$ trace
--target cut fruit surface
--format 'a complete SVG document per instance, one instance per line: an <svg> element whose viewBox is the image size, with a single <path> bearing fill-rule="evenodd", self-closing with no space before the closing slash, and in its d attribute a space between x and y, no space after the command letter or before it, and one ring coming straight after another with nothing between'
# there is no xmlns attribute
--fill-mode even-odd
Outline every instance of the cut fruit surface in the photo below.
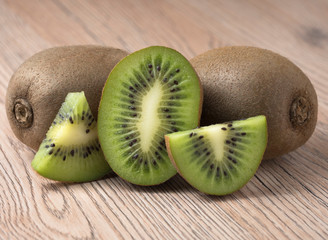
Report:
<svg viewBox="0 0 328 240"><path fill-rule="evenodd" d="M248 119L213 125L197 129L173 133L169 134L165 136L166 144L171 161L176 167L181 176L193 186L197 189L205 193L215 195L225 195L233 192L239 189L243 186L252 178L261 162L267 143L267 124L265 116L257 116Z"/></svg>
<svg viewBox="0 0 328 240"><path fill-rule="evenodd" d="M46 137L41 144L32 162L32 167L41 175L47 178L59 181L76 182L82 182L95 180L100 178L109 173L111 169L105 159L98 140L96 122L92 114L83 91L79 93L69 93L66 98L50 128L47 133Z"/></svg>
<svg viewBox="0 0 328 240"><path fill-rule="evenodd" d="M163 183L177 173L169 160L165 146L164 134L198 127L202 101L202 91L198 77L191 65L181 54L170 48L154 46L140 50L128 56L118 63L109 76L104 88L98 112L98 125L99 139L108 162L114 171L122 178L132 183L142 185L153 185Z"/></svg>

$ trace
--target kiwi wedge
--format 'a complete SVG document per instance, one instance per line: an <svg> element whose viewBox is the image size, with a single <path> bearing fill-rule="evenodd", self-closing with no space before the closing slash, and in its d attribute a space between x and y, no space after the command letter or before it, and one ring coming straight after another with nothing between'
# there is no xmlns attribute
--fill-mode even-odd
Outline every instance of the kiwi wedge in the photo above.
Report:
<svg viewBox="0 0 328 240"><path fill-rule="evenodd" d="M154 185L162 183L177 173L169 159L165 146L164 134L196 128L198 126L201 112L202 96L202 91L198 77L188 60L175 50L165 47L153 46L135 52L121 60L114 68L110 74L104 88L98 112L98 126L99 140L107 160L112 169L122 178L129 182L140 185Z"/></svg>
<svg viewBox="0 0 328 240"><path fill-rule="evenodd" d="M176 167L181 176L193 186L202 192L213 195L224 195L232 193L236 191L246 184L252 177L260 164L267 145L267 126L266 117L262 115L242 120L213 125L196 129L173 133L169 134L165 136L166 144L171 161Z"/></svg>
<svg viewBox="0 0 328 240"><path fill-rule="evenodd" d="M85 182L99 179L111 171L109 166L105 159L98 140L96 122L83 92L78 92L74 93L69 93L66 98L47 133L45 138L42 142L32 162L32 167L41 175L47 178L59 181L74 182Z"/></svg>

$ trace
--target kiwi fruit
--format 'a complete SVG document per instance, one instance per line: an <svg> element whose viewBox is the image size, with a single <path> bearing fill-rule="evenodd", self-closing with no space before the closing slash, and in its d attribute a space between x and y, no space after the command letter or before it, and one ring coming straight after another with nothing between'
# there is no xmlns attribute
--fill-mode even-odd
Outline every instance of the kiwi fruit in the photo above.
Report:
<svg viewBox="0 0 328 240"><path fill-rule="evenodd" d="M176 167L181 176L193 186L202 192L213 195L225 195L235 192L247 183L252 178L261 162L267 143L267 126L266 117L262 115L241 120L207 126L196 129L173 133L165 135L166 144L171 161Z"/></svg>
<svg viewBox="0 0 328 240"><path fill-rule="evenodd" d="M198 126L201 112L202 96L202 91L198 77L188 60L175 50L165 47L153 46L135 52L121 60L114 68L110 74L103 90L98 113L98 126L99 140L107 160L112 169L122 178L129 182L140 185L154 185L162 183L176 174L176 170L169 160L165 146L164 134L190 129Z"/></svg>
<svg viewBox="0 0 328 240"><path fill-rule="evenodd" d="M294 64L286 58L271 51L254 47L238 46L233 46L210 50L192 59L191 62L199 76L204 89L204 99L201 126L205 126L232 120L246 118L258 115L266 115L268 124L268 145L263 159L271 159L282 155L294 150L305 143L311 137L316 125L318 108L317 97L315 90L307 76Z"/></svg>
<svg viewBox="0 0 328 240"><path fill-rule="evenodd" d="M72 182L84 182L98 179L109 173L111 169L105 159L98 140L96 121L91 111L83 91L81 92L69 93L66 98L47 133L45 138L42 142L32 162L32 167L41 175L47 178L59 181Z"/></svg>
<svg viewBox="0 0 328 240"><path fill-rule="evenodd" d="M40 52L27 59L17 70L13 75L9 83L6 96L6 112L11 127L16 137L32 149L37 150L66 96L70 92L77 92L84 91L88 99L92 113L96 117L102 89L111 70L120 60L128 54L126 51L109 47L98 46L94 45L77 45L51 48Z"/></svg>

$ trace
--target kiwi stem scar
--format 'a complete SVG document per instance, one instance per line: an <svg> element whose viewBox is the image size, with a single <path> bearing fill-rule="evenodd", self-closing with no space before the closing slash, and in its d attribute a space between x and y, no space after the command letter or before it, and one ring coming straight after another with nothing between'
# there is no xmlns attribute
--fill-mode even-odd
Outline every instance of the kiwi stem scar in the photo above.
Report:
<svg viewBox="0 0 328 240"><path fill-rule="evenodd" d="M226 145L224 144L228 134L228 131L221 130L222 126L218 126L217 129L209 131L206 134L207 138L208 138L212 148L213 149L215 158L219 160L221 159L222 160L224 155L224 151L223 147Z"/></svg>
<svg viewBox="0 0 328 240"><path fill-rule="evenodd" d="M143 152L147 152L151 146L152 140L156 133L153 129L158 129L160 125L160 119L158 115L157 109L159 108L163 93L162 92L162 88L160 82L157 80L147 94L143 97L142 104L142 111L141 116L137 124L138 131L140 132L140 140L141 148Z"/></svg>
<svg viewBox="0 0 328 240"><path fill-rule="evenodd" d="M16 99L14 103L14 107L13 111L15 116L15 118L20 126L26 128L30 127L32 125L33 121L33 112L32 108L27 100L23 99Z"/></svg>

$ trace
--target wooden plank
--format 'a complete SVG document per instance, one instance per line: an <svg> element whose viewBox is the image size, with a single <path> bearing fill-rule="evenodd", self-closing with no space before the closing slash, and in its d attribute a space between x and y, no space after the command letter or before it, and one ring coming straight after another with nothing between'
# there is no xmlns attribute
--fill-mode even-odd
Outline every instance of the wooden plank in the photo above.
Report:
<svg viewBox="0 0 328 240"><path fill-rule="evenodd" d="M0 0L0 106L0 203L0 239L71 239L75 238L96 239L328 239L328 166L327 162L328 156L328 67L328 1L322 0L258 1L254 0L242 1L198 1L194 0L138 1L129 0L115 1L66 1L62 0L44 1L10 1ZM291 59L309 76L317 91L319 102L318 124L314 135L304 146L289 154L262 164L254 178L240 191L226 197L213 197L199 193L178 176L159 186L149 187L134 186L114 176L90 183L79 184L57 183L38 176L29 165L35 153L16 139L11 130L4 109L5 93L11 75L22 62L33 54L48 47L73 44L102 44L126 49L131 52L150 45L165 45L176 49L189 58L212 48L230 45L251 45L273 50Z"/></svg>

